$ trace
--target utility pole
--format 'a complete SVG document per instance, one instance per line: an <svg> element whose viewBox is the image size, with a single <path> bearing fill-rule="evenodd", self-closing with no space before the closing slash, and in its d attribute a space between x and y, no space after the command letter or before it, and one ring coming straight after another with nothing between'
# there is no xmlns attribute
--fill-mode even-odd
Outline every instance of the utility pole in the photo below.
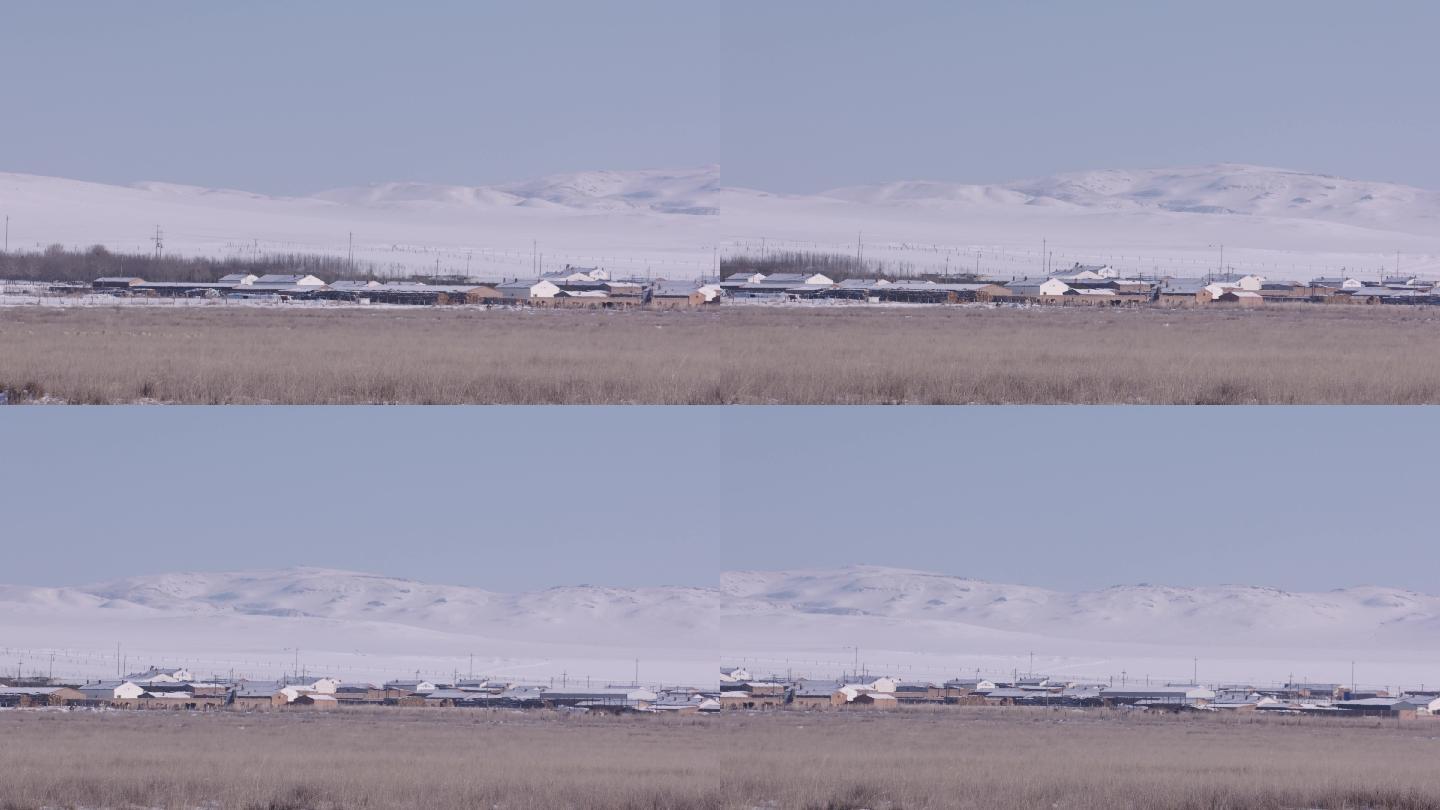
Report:
<svg viewBox="0 0 1440 810"><path fill-rule="evenodd" d="M352 273L354 269L353 258L353 231L350 231L348 237L348 241L347 262L348 268Z"/></svg>
<svg viewBox="0 0 1440 810"><path fill-rule="evenodd" d="M6 215L4 227L4 252L8 253L8 235L10 219L10 215Z"/></svg>
<svg viewBox="0 0 1440 810"><path fill-rule="evenodd" d="M163 236L161 228L158 224L156 227L155 236L153 237L154 247L154 257L157 261L162 257L163 249Z"/></svg>

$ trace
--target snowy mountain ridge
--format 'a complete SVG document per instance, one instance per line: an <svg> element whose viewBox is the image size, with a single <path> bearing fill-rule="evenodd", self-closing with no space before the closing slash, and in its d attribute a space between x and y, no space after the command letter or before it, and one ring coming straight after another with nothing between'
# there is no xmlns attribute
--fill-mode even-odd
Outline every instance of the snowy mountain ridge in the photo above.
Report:
<svg viewBox="0 0 1440 810"><path fill-rule="evenodd" d="M1440 632L1440 597L1380 586L1351 587L1323 592L1292 592L1270 587L1237 585L1193 586L1121 585L1093 591L1069 592L888 567L856 566L825 570L723 572L718 588L562 586L527 592L507 593L324 568L299 568L211 573L178 573L132 577L93 585L58 588L0 587L0 604L202 618L237 615L453 627L500 623L548 625L589 622L670 622L715 616L803 615L834 618L863 617L944 622L1020 632L1060 632L1081 637L1160 637L1191 632L1239 635L1284 632L1319 637Z"/></svg>
<svg viewBox="0 0 1440 810"><path fill-rule="evenodd" d="M996 630L1053 634L1085 638L1162 640L1188 634L1214 634L1261 639L1270 634L1292 634L1312 643L1361 640L1374 636L1423 638L1440 632L1440 597L1394 588L1363 585L1324 592L1293 592L1271 587L1237 585L1193 586L1119 585L1095 591L1065 592L1029 586L1002 584L920 571L869 566L831 570L766 572L730 572L722 575L721 588L729 612L746 615L804 614L930 621L979 626Z"/></svg>
<svg viewBox="0 0 1440 810"><path fill-rule="evenodd" d="M1015 182L987 185L918 181L907 181L834 189L819 196L872 205L922 205L959 207L1000 206L1038 206L1076 209L1080 211L1164 212L1312 219L1348 224L1403 228L1440 223L1440 192L1392 183L1353 180L1330 175L1243 164L1214 164L1202 166L1135 170L1113 169L1066 173Z"/></svg>
<svg viewBox="0 0 1440 810"><path fill-rule="evenodd" d="M553 175L534 180L486 186L461 186L407 182L394 182L336 189L321 192L313 197L339 203L380 206L425 204L460 206L476 208L514 206L612 212L646 211L664 214L714 215L720 212L713 198L719 190L719 167L714 165L688 170L587 171Z"/></svg>

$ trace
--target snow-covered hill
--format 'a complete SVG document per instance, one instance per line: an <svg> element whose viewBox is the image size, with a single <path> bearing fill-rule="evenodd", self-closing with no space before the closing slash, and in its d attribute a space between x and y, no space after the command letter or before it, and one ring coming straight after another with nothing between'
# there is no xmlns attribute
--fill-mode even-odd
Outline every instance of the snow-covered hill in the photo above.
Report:
<svg viewBox="0 0 1440 810"><path fill-rule="evenodd" d="M1185 587L1147 585L1117 586L1095 591L1072 593L1020 585L1007 585L926 572L868 566L832 570L776 572L733 572L723 575L721 587L729 602L755 614L776 612L950 622L1016 632L1038 632L1092 639L1166 642L1180 636L1223 634L1231 640L1268 645L1285 636L1319 644L1370 644L1387 641L1416 643L1440 637L1440 597L1383 587L1358 587L1314 593L1241 585Z"/></svg>
<svg viewBox="0 0 1440 810"><path fill-rule="evenodd" d="M860 240L867 258L909 264L920 270L974 268L1002 277L1040 273L1045 243L1055 268L1080 263L1109 263L1131 272L1200 275L1218 269L1223 245L1225 268L1280 278L1308 278L1345 271L1369 278L1396 271L1440 276L1440 193L1397 184L1354 180L1313 173L1238 164L1221 164L1196 167L1078 172L1008 183L981 185L916 180L835 189L815 195L780 195L728 190L721 201L731 253L792 248L854 253Z"/></svg>
<svg viewBox="0 0 1440 810"><path fill-rule="evenodd" d="M477 187L398 183L332 190L304 197L276 197L248 192L153 182L119 186L32 175L0 173L0 207L10 218L10 249L37 250L56 243L80 249L98 243L116 251L150 252L158 225L165 250L170 254L239 257L255 254L300 252L347 256L353 248L355 259L404 272L466 272L491 279L529 275L537 253L548 270L565 265L603 266L615 273L692 278L713 268L713 248L719 243L718 168L711 166L689 170L595 171L553 176L533 181Z"/></svg>
<svg viewBox="0 0 1440 810"><path fill-rule="evenodd" d="M11 249L36 250L53 243L79 248L100 243L114 250L150 252L157 225L162 229L165 251L185 255L242 256L258 253L315 252L344 257L353 249L356 259L405 272L464 272L493 279L529 275L538 252L545 267L600 265L618 273L689 278L713 271L715 247L734 254L790 249L852 253L862 242L865 257L926 271L972 269L1002 277L1040 273L1045 244L1054 267L1107 262L1129 272L1203 275L1223 265L1231 270L1302 279L1345 272L1371 278L1396 271L1440 276L1440 193L1399 185L1254 166L1224 164L1176 169L1090 171L995 185L913 181L838 189L814 195L791 195L722 186L719 166L682 170L584 171L486 187L400 182L336 189L295 198L154 182L117 186L19 174L0 174L0 209L11 215Z"/></svg>
<svg viewBox="0 0 1440 810"><path fill-rule="evenodd" d="M152 575L66 588L0 586L0 647L25 649L33 662L58 649L62 662L98 675L115 670L110 652L119 641L134 661L183 660L207 671L239 670L265 676L286 665L283 650L301 648L309 668L382 679L421 670L438 678L468 667L471 652L486 673L543 678L565 672L615 680L632 677L635 658L652 679L707 683L718 660L745 659L766 666L832 673L852 663L843 650L859 646L872 669L893 669L931 677L975 670L997 673L1028 666L1030 652L1047 671L1100 678L1126 671L1181 678L1199 657L1211 679L1273 681L1304 674L1316 679L1343 680L1356 659L1367 682L1383 684L1440 680L1440 597L1373 585L1317 593L1238 585L1198 587L1124 586L1074 593L893 568L859 566L825 570L726 572L715 588L566 586L521 593L505 593L338 570L312 568Z"/></svg>
<svg viewBox="0 0 1440 810"><path fill-rule="evenodd" d="M331 569L295 568L220 573L179 573L135 577L87 586L56 588L0 586L0 646L67 651L70 660L79 655L113 672L114 663L99 658L119 641L133 660L187 660L208 672L237 669L266 677L284 663L277 650L300 648L311 670L325 670L359 677L388 678L420 669L434 677L446 676L472 653L485 673L542 678L564 672L601 679L630 679L636 658L650 679L699 683L713 675L714 590L682 587L631 588L571 586L519 593L502 593Z"/></svg>
<svg viewBox="0 0 1440 810"><path fill-rule="evenodd" d="M1345 224L1423 230L1440 225L1440 193L1392 183L1351 180L1334 176L1239 164L1222 164L1168 169L1086 171L996 185L976 185L924 182L904 182L839 189L821 195L869 204L981 206L1050 206L1092 211L1165 211L1183 213L1280 217L1323 220Z"/></svg>
<svg viewBox="0 0 1440 810"><path fill-rule="evenodd" d="M1271 682L1304 675L1316 680L1349 681L1350 661L1358 661L1360 681L1378 685L1440 681L1440 597L1385 587L1356 587L1324 592L1290 592L1274 588L1237 585L1200 587L1124 586L1074 593L893 568L862 566L831 570L730 572L722 576L721 641L729 661L746 660L761 668L835 672L854 664L844 651L858 646L871 671L915 672L930 677L980 670L993 674L1028 670L1033 652L1036 670L1091 679L1143 674L1175 680L1187 678L1197 665L1202 676L1213 680Z"/></svg>
<svg viewBox="0 0 1440 810"><path fill-rule="evenodd" d="M326 191L315 196L340 203L373 206L398 206L426 204L438 207L459 206L483 210L516 206L571 210L579 212L647 212L694 215L715 215L719 213L714 198L719 190L719 170L716 165L692 170L591 171L549 176L537 180L491 186L470 187L415 183L388 183Z"/></svg>

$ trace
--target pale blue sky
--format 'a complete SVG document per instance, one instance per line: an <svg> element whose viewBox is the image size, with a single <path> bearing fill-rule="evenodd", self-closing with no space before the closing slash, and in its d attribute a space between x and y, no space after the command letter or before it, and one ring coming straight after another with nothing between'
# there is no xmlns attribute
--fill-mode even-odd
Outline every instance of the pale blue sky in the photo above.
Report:
<svg viewBox="0 0 1440 810"><path fill-rule="evenodd" d="M1440 448L1430 409L1350 408L539 408L113 408L97 409L7 408L0 415L0 495L4 504L0 583L79 583L135 573L306 565L332 566L506 590L561 584L709 584L721 568L831 567L855 562L909 567L1069 589L1143 582L1178 584L1233 582L1315 590L1367 582L1435 591L1434 461Z"/></svg>
<svg viewBox="0 0 1440 810"><path fill-rule="evenodd" d="M727 184L795 192L905 178L992 182L1078 169L1159 166L1235 160L1439 188L1440 109L1433 102L1440 65L1440 5L1424 0L1359 3L1348 0L1107 0L1095 3L1025 0L995 2L811 0L672 3L661 0L394 3L371 0L221 3L24 0L5 4L0 59L6 125L0 128L0 169L114 182L158 180L289 194L387 180L485 184L578 169L720 164Z"/></svg>
<svg viewBox="0 0 1440 810"><path fill-rule="evenodd" d="M1346 0L1105 0L1098 2L1023 0L1000 2L817 0L779 3L743 0L744 14L727 14L733 48L727 52L723 107L730 111L721 161L727 183L796 192L900 178L995 182L1076 169L1149 167L1225 162L1256 163L1440 188L1440 164L1431 157L1440 133L1440 109L1432 102L1440 69L1440 4L1421 0L1363 3Z"/></svg>
<svg viewBox="0 0 1440 810"><path fill-rule="evenodd" d="M567 170L701 165L715 162L720 143L715 123L715 35L708 11L657 0L593 3L576 0L382 2L378 0L251 0L235 3L146 0L118 3L101 0L7 2L0 17L5 126L0 127L0 170L67 176L107 182L158 180L277 193L301 193L373 181L404 180L470 184L524 179Z"/></svg>

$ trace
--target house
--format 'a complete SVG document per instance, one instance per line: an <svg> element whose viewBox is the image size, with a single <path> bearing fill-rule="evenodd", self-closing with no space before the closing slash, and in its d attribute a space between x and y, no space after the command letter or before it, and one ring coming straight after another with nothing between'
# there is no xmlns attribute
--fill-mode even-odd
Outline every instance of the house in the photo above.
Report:
<svg viewBox="0 0 1440 810"><path fill-rule="evenodd" d="M1194 306L1202 303L1201 296L1207 285L1205 279L1191 278L1171 278L1161 282L1156 293L1156 303L1167 306Z"/></svg>
<svg viewBox="0 0 1440 810"><path fill-rule="evenodd" d="M1262 306L1265 302L1265 298L1258 292L1232 288L1223 290L1213 297L1211 302L1219 304L1229 304L1244 307ZM1206 287L1207 291L1212 287Z"/></svg>
<svg viewBox="0 0 1440 810"><path fill-rule="evenodd" d="M236 685L230 693L229 704L232 708L265 710L283 706L289 702L289 698L285 693L281 684L270 682L250 682L246 681Z"/></svg>
<svg viewBox="0 0 1440 810"><path fill-rule="evenodd" d="M1358 289L1364 286L1361 280L1346 276L1339 276L1335 277L1319 277L1311 280L1310 284L1311 288L1319 288L1325 290L1339 290Z"/></svg>
<svg viewBox="0 0 1440 810"><path fill-rule="evenodd" d="M1236 288L1247 291L1256 292L1262 289L1266 278L1260 275L1250 274L1220 273L1211 275L1208 279L1208 283L1220 285L1227 288Z"/></svg>
<svg viewBox="0 0 1440 810"><path fill-rule="evenodd" d="M759 283L770 285L813 286L832 286L836 283L825 275L818 273L777 273L763 277Z"/></svg>
<svg viewBox="0 0 1440 810"><path fill-rule="evenodd" d="M1423 695L1412 694L1403 696L1401 700L1404 704L1413 706L1417 715L1422 716L1440 716L1440 695L1427 694Z"/></svg>
<svg viewBox="0 0 1440 810"><path fill-rule="evenodd" d="M907 704L943 703L945 698L945 689L933 684L919 683L897 685L893 695L899 702Z"/></svg>
<svg viewBox="0 0 1440 810"><path fill-rule="evenodd" d="M144 283L143 279L136 277L103 277L95 279L92 283L92 288L99 290L124 290Z"/></svg>
<svg viewBox="0 0 1440 810"><path fill-rule="evenodd" d="M651 286L649 304L654 308L669 309L686 309L701 306L706 302L705 294L692 282L678 282L660 281Z"/></svg>
<svg viewBox="0 0 1440 810"><path fill-rule="evenodd" d="M889 693L894 693L900 682L897 678L886 676L864 676L846 680L844 686L859 690Z"/></svg>
<svg viewBox="0 0 1440 810"><path fill-rule="evenodd" d="M134 700L139 698L145 693L145 689L137 684L127 680L104 680L85 684L77 687L87 700L105 701L128 700Z"/></svg>
<svg viewBox="0 0 1440 810"><path fill-rule="evenodd" d="M340 684L333 693L337 700L354 703L382 703L388 695L386 690L372 684Z"/></svg>
<svg viewBox="0 0 1440 810"><path fill-rule="evenodd" d="M748 284L758 284L766 279L766 275L758 272L735 273L725 277L720 283L721 288L737 287Z"/></svg>
<svg viewBox="0 0 1440 810"><path fill-rule="evenodd" d="M601 282L610 280L610 274L602 268L595 267L591 268L575 267L567 265L561 270L542 273L540 278L551 282L559 286L574 283Z"/></svg>
<svg viewBox="0 0 1440 810"><path fill-rule="evenodd" d="M609 707L638 709L646 707L659 697L655 692L641 687L600 687L579 689L567 688L545 690L542 700L550 706L580 706L588 708Z"/></svg>
<svg viewBox="0 0 1440 810"><path fill-rule="evenodd" d="M50 686L0 686L0 708L27 708L53 706L62 706L86 700L85 694L75 688Z"/></svg>
<svg viewBox="0 0 1440 810"><path fill-rule="evenodd" d="M385 683L384 688L388 691L397 691L404 694L423 694L433 692L438 688L435 683L424 680L393 680Z"/></svg>
<svg viewBox="0 0 1440 810"><path fill-rule="evenodd" d="M898 708L899 702L893 694L880 692L861 692L848 701L843 707L848 709L887 710Z"/></svg>
<svg viewBox="0 0 1440 810"><path fill-rule="evenodd" d="M1418 702L1411 702L1404 698L1369 698L1357 700L1339 701L1333 703L1333 707L1350 716L1374 716L1407 719L1417 716L1419 707Z"/></svg>
<svg viewBox="0 0 1440 810"><path fill-rule="evenodd" d="M1419 304L1428 303L1431 297L1428 291L1417 289L1394 289L1386 287L1364 287L1357 289L1347 289L1339 291L1328 300L1334 303L1346 302L1361 304Z"/></svg>
<svg viewBox="0 0 1440 810"><path fill-rule="evenodd" d="M1079 281L1097 281L1107 279L1118 279L1121 273L1110 265L1084 265L1077 263L1068 270L1049 273L1050 277L1066 282Z"/></svg>
<svg viewBox="0 0 1440 810"><path fill-rule="evenodd" d="M549 280L542 279L519 280L503 283L494 287L500 294L503 300L512 301L553 298L561 292L560 287Z"/></svg>
<svg viewBox="0 0 1440 810"><path fill-rule="evenodd" d="M720 706L723 710L766 710L783 708L786 702L784 693L776 694L755 693L747 690L731 690L721 692L718 699Z"/></svg>
<svg viewBox="0 0 1440 810"><path fill-rule="evenodd" d="M298 288L317 288L326 286L325 282L316 276L305 274L266 274L245 285L257 289L266 287L279 289Z"/></svg>
<svg viewBox="0 0 1440 810"><path fill-rule="evenodd" d="M998 684L991 680L980 678L957 678L944 682L943 687L947 692L954 693L986 692L997 688Z"/></svg>
<svg viewBox="0 0 1440 810"><path fill-rule="evenodd" d="M1100 692L1100 697L1106 705L1133 705L1163 707L1168 706L1192 707L1205 705L1216 697L1214 691L1201 687L1192 685L1144 687L1105 687Z"/></svg>
<svg viewBox="0 0 1440 810"><path fill-rule="evenodd" d="M333 695L312 693L301 695L287 705L291 708L305 710L332 710L338 707L339 703Z"/></svg>
<svg viewBox="0 0 1440 810"><path fill-rule="evenodd" d="M672 692L663 694L649 707L651 712L686 715L699 714L702 705L709 699L699 693Z"/></svg>
<svg viewBox="0 0 1440 810"><path fill-rule="evenodd" d="M1018 278L1003 285L1011 296L1032 299L1055 299L1070 293L1072 288L1063 281L1055 278L1036 279L1024 278Z"/></svg>
<svg viewBox="0 0 1440 810"><path fill-rule="evenodd" d="M826 709L840 706L847 702L847 696L838 682L828 681L799 681L792 690L790 704L793 708L804 709Z"/></svg>
<svg viewBox="0 0 1440 810"><path fill-rule="evenodd" d="M1284 689L1291 697L1331 700L1342 698L1346 688L1340 683L1290 682L1284 685Z"/></svg>
<svg viewBox="0 0 1440 810"><path fill-rule="evenodd" d="M376 280L340 280L331 283L329 286L331 290L342 292L362 292L383 287L382 283ZM418 286L426 286L422 284Z"/></svg>
<svg viewBox="0 0 1440 810"><path fill-rule="evenodd" d="M187 669L183 667L158 667L152 666L146 670L125 676L123 680L138 684L147 685L169 683L189 683L195 680L193 674Z"/></svg>
<svg viewBox="0 0 1440 810"><path fill-rule="evenodd" d="M259 277L250 273L232 273L221 277L218 283L232 287L243 286L247 286L252 284L259 280Z"/></svg>
<svg viewBox="0 0 1440 810"><path fill-rule="evenodd" d="M747 681L751 679L751 675L749 671L742 667L721 667L720 672L720 683L738 683Z"/></svg>

